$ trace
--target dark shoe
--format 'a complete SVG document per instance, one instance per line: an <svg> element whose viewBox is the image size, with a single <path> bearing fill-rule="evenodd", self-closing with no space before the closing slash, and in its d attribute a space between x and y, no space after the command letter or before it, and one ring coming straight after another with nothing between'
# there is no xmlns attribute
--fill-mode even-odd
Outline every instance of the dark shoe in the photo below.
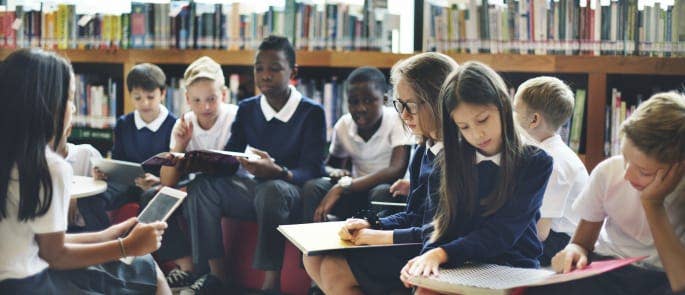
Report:
<svg viewBox="0 0 685 295"><path fill-rule="evenodd" d="M225 290L223 283L220 279L215 276L210 274L206 274L197 279L190 287L190 288L183 291L190 291L188 292L181 292L184 294L212 294L223 294Z"/></svg>
<svg viewBox="0 0 685 295"><path fill-rule="evenodd" d="M174 291L189 287L194 281L194 277L191 273L183 271L177 268L175 268L169 272L166 276L166 280L170 288Z"/></svg>
<svg viewBox="0 0 685 295"><path fill-rule="evenodd" d="M307 295L325 295L324 293L318 286L314 285L310 287L307 293Z"/></svg>

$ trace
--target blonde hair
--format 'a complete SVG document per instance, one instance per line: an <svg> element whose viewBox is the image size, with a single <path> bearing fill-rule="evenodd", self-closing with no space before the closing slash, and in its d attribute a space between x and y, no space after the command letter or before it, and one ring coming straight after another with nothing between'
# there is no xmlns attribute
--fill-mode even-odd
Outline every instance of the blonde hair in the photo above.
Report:
<svg viewBox="0 0 685 295"><path fill-rule="evenodd" d="M397 94L397 85L400 80L404 80L407 84L417 96L417 99L430 109L433 115L432 119L426 118L420 118L421 129L427 120L433 120L433 124L437 135L441 136L441 124L438 110L440 90L443 82L450 73L458 67L457 63L447 55L435 52L427 52L414 55L406 59L398 61L391 69L390 80L393 86L393 92ZM425 134L421 140L424 143L428 138Z"/></svg>
<svg viewBox="0 0 685 295"><path fill-rule="evenodd" d="M660 162L665 163L673 163L685 160L685 95L675 92L664 92L655 94L637 108L637 110L621 125L621 134L627 138L642 152Z"/></svg>
<svg viewBox="0 0 685 295"><path fill-rule="evenodd" d="M558 130L573 114L574 102L574 95L570 87L558 78L547 76L540 76L526 81L519 86L515 95L515 100L522 100L530 111L539 112L554 131Z"/></svg>

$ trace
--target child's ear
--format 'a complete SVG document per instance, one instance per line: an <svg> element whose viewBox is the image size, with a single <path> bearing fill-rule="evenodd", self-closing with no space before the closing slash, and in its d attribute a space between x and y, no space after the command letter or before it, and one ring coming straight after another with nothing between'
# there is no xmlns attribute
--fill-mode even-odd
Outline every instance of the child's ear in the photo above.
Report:
<svg viewBox="0 0 685 295"><path fill-rule="evenodd" d="M541 114L537 112L534 112L531 117L530 126L531 129L538 128L536 127L540 126L542 118Z"/></svg>
<svg viewBox="0 0 685 295"><path fill-rule="evenodd" d="M167 89L166 88L162 88L164 89L161 89L161 93L162 101L163 103L166 97L166 93Z"/></svg>
<svg viewBox="0 0 685 295"><path fill-rule="evenodd" d="M291 74L289 78L291 80L292 80L297 76L298 70L298 66L296 63L293 67Z"/></svg>

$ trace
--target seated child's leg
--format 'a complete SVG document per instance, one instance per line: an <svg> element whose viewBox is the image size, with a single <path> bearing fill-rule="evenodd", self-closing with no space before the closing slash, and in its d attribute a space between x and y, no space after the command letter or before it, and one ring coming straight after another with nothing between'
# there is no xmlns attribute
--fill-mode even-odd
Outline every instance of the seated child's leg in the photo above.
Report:
<svg viewBox="0 0 685 295"><path fill-rule="evenodd" d="M188 185L188 197L186 198L184 211L189 228L193 261L196 266L200 266L196 271L201 271L209 260L223 257L224 253L221 220L222 216L227 216L250 220L256 219L253 204L255 181L249 178L237 176L219 176L199 175Z"/></svg>
<svg viewBox="0 0 685 295"><path fill-rule="evenodd" d="M299 213L301 209L301 188L288 182L281 180L268 180L257 184L255 191L254 206L257 216L258 228L258 237L253 265L257 269L271 271L278 271L282 268L284 252L284 237L276 229L277 225L288 224L300 218Z"/></svg>
<svg viewBox="0 0 685 295"><path fill-rule="evenodd" d="M570 238L567 234L553 231L551 229L547 238L543 243L543 254L539 259L541 266L545 267L551 265L551 260L559 251L563 250L566 245L568 245Z"/></svg>
<svg viewBox="0 0 685 295"><path fill-rule="evenodd" d="M313 215L319 205L321 201L333 185L329 179L331 178L323 177L308 181L303 185L302 194L302 202L303 210L302 221L305 223L309 223L313 221Z"/></svg>
<svg viewBox="0 0 685 295"><path fill-rule="evenodd" d="M357 281L345 258L337 255L328 255L323 260L320 267L321 275L321 284L319 285L326 294L364 294Z"/></svg>
<svg viewBox="0 0 685 295"><path fill-rule="evenodd" d="M103 230L110 226L110 222L109 217L106 212L106 204L107 202L102 194L94 196L81 198L77 199L77 204L80 215L82 216L85 222L85 226L84 230L87 232L93 232Z"/></svg>

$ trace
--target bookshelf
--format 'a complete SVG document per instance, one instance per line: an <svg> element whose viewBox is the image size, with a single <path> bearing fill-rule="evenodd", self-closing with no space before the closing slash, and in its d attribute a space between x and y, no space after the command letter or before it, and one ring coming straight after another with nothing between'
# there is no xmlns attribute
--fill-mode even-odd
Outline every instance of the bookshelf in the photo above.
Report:
<svg viewBox="0 0 685 295"><path fill-rule="evenodd" d="M607 101L607 94L611 92L607 81L614 80L621 75L644 75L652 77L667 76L685 77L685 58L667 58L636 56L574 56L550 55L482 54L447 53L460 64L470 60L482 61L502 73L574 74L587 75L587 101L585 147L585 154L581 155L589 171L604 158L605 108ZM148 62L162 65L173 64L189 64L198 57L208 55L224 66L252 66L254 51L248 50L229 51L223 50L131 50L109 51L81 50L63 50L57 51L75 63L117 64L125 74L136 63ZM318 68L345 69L368 65L388 70L395 62L409 55L375 52L302 51L297 51L298 64L304 72L308 68ZM123 114L132 111L133 106L124 88L123 95L118 98L123 100ZM0 59L4 59L12 50L3 48L0 52Z"/></svg>

